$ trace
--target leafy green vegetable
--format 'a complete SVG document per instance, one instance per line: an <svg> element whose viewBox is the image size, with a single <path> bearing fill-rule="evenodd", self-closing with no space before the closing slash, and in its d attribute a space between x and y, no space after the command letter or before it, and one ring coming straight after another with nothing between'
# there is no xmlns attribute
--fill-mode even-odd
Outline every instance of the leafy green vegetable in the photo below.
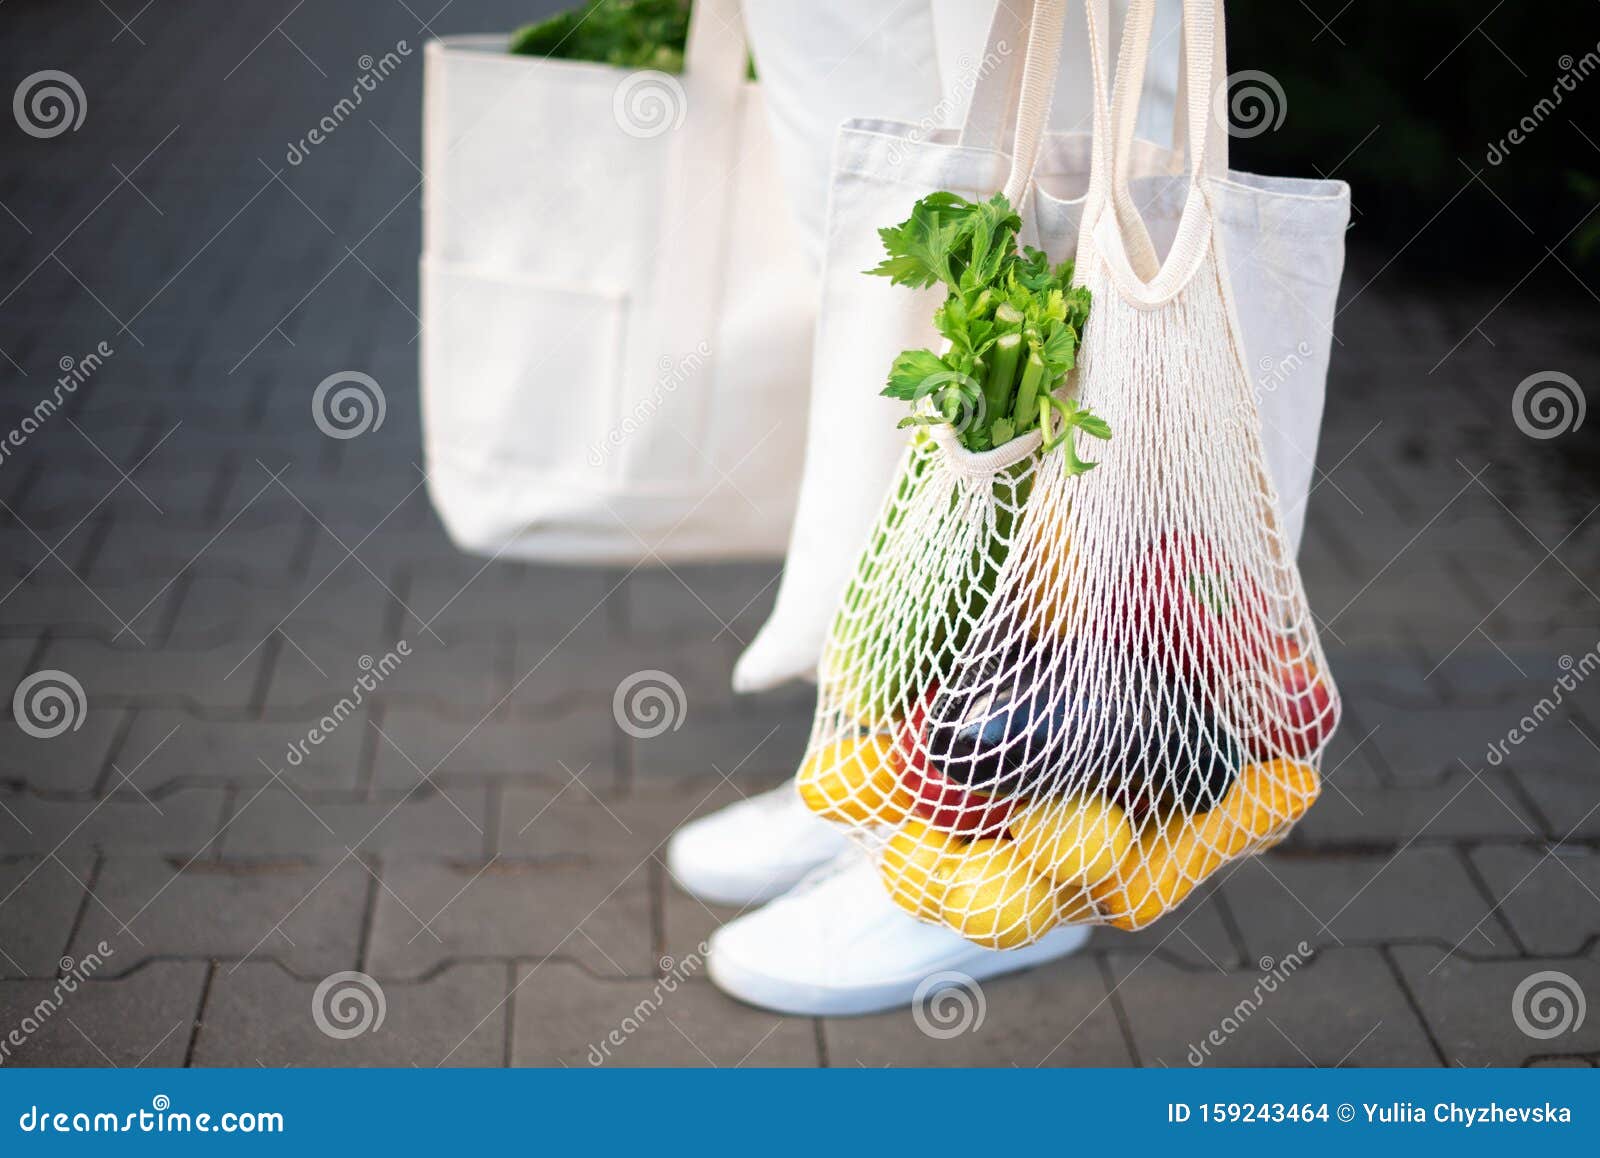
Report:
<svg viewBox="0 0 1600 1158"><path fill-rule="evenodd" d="M1032 247L1016 247L1021 221L1002 194L978 203L945 191L918 200L906 222L879 231L887 256L871 273L915 289L944 284L949 293L932 320L949 345L942 355L926 349L905 351L894 360L883 395L912 403L918 410L900 425L956 424L962 444L971 451L989 450L1034 429L1042 428L1046 449L1063 448L1071 474L1093 469L1076 455L1075 430L1103 440L1111 436L1109 425L1075 402L1056 398L1053 393L1076 362L1077 345L1091 305L1088 289L1072 285L1073 263L1051 267L1046 254ZM1061 420L1060 434L1052 431L1052 412Z"/></svg>
<svg viewBox="0 0 1600 1158"><path fill-rule="evenodd" d="M688 27L689 5L682 0L586 0L581 6L516 30L511 39L508 50L515 54L594 61L631 69L651 69L671 73L682 72Z"/></svg>

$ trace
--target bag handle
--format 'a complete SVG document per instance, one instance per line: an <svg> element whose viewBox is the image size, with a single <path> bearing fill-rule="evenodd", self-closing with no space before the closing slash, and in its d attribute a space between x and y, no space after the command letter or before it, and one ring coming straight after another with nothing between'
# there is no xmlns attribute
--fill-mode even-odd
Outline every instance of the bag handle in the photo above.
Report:
<svg viewBox="0 0 1600 1158"><path fill-rule="evenodd" d="M1031 188L1058 81L1060 52L1064 37L1066 0L1033 0L1028 33L1028 45L1022 79L1016 98L1017 114L1011 169L1003 189L1012 205L1019 208ZM1109 0L1086 0L1084 7L1091 36L1089 43L1090 69L1094 83L1091 100L1095 125L1088 206L1096 203L1094 176L1103 139L1107 134L1103 124L1103 79L1110 60L1103 40L1092 35L1096 28L1109 22ZM1133 209L1131 195L1125 195L1134 264L1145 276L1153 273L1158 261L1142 220ZM1117 71L1118 82L1143 87L1144 60L1126 60L1137 44L1148 55L1148 37L1125 37L1122 55ZM1128 22L1152 18L1150 0L1133 0L1129 7Z"/></svg>
<svg viewBox="0 0 1600 1158"><path fill-rule="evenodd" d="M1128 191L1133 137L1139 94L1153 20L1153 0L1131 0L1119 56L1115 87L1108 100L1106 78L1095 53L1095 136L1089 194L1080 230L1080 247L1093 238L1094 247L1105 259L1124 296L1144 306L1155 306L1174 297L1197 268L1211 236L1212 214L1207 178L1227 171L1226 127L1211 116L1209 97L1216 68L1225 68L1221 0L1183 0L1181 89L1186 101L1174 114L1185 119L1189 193L1167 260L1157 264L1149 247L1148 234ZM1090 45L1097 47L1103 33L1092 10L1089 16Z"/></svg>
<svg viewBox="0 0 1600 1158"><path fill-rule="evenodd" d="M660 359L680 357L703 341L713 350L702 373L717 373L717 320L721 312L731 201L739 164L738 154L748 47L738 0L696 0L691 9L682 76L652 86L651 94L675 121L664 128L667 145L660 201L659 230L644 325L651 335L641 348L651 350L651 361L628 367L629 380L654 380L660 373ZM608 460L611 470L625 472L632 447L626 445ZM640 78L637 73L620 81L616 99L624 100L623 87ZM638 439L637 455L647 453L648 437ZM706 402L711 390L685 392Z"/></svg>
<svg viewBox="0 0 1600 1158"><path fill-rule="evenodd" d="M1061 50L1064 42L1066 0L999 0L992 20L982 64L996 57L1013 57L1018 42L1027 46L1020 66L981 70L960 136L960 145L999 151L1009 143L1012 162L1003 190L1014 207L1020 207L1036 166L1059 79ZM1109 0L1084 0L1101 11L1109 20Z"/></svg>
<svg viewBox="0 0 1600 1158"><path fill-rule="evenodd" d="M1016 63L1016 49L1028 43L1030 22L1034 12L1034 0L998 0L992 17L973 90L958 137L961 147L998 151L1015 132L1014 118L1021 75ZM986 68L991 59L1003 62L1000 67Z"/></svg>

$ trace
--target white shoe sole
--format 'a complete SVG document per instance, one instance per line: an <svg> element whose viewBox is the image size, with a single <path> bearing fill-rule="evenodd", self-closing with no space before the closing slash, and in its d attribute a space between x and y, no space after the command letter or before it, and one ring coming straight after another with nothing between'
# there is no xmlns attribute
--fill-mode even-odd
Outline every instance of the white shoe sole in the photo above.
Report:
<svg viewBox="0 0 1600 1158"><path fill-rule="evenodd" d="M690 870L680 864L669 843L666 859L668 872L676 886L684 892L705 902L725 907L746 908L764 904L788 892L805 875L805 871L786 873L757 882L748 873L721 875L702 866Z"/></svg>
<svg viewBox="0 0 1600 1158"><path fill-rule="evenodd" d="M785 1014L804 1016L852 1016L881 1012L911 1005L917 996L917 990L928 977L943 971L957 972L978 981L1026 969L1070 955L1082 947L1091 934L1088 926L1063 926L1053 930L1032 945L1009 951L984 950L971 946L959 947L943 960L925 964L914 973L860 985L846 987L806 984L751 970L717 952L714 935L706 967L710 978L725 993L748 1004Z"/></svg>

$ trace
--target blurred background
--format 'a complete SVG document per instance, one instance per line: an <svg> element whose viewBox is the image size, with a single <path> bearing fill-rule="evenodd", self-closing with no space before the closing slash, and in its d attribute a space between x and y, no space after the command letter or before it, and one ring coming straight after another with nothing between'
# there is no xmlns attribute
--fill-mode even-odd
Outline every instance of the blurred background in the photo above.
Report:
<svg viewBox="0 0 1600 1158"><path fill-rule="evenodd" d="M726 913L689 901L666 881L659 849L675 824L791 775L811 721L806 686L736 700L727 676L771 604L780 561L680 568L557 568L467 559L452 549L427 502L417 399L421 45L434 34L507 31L556 10L547 0L253 0L223 6L173 0L9 0L0 7L0 80L13 95L40 71L64 72L81 92L81 123L41 136L15 102L0 129L0 681L6 703L38 673L68 673L84 694L58 734L0 712L0 1036L3 1064L588 1064L613 1027L636 1022L605 1064L1181 1064L1268 970L1304 943L1311 964L1205 1064L1593 1064L1600 1055L1600 1017L1536 1033L1514 1004L1530 976L1557 971L1578 995L1600 993L1600 681L1576 679L1600 662L1600 478L1587 400L1596 388L1600 133L1586 89L1600 83L1600 10L1592 5L1237 3L1229 6L1230 69L1266 73L1283 93L1280 123L1233 142L1236 168L1349 180L1355 199L1323 439L1301 563L1348 710L1321 801L1290 841L1145 934L1096 934L1089 954L986 987L987 1016L959 1037L930 1038L907 1013L829 1022L777 1017L730 1003L705 982L697 948ZM673 672L689 696L683 727L649 740L619 729L611 701L620 680L644 668ZM346 369L382 384L384 420L356 439L328 438L312 419L311 392ZM364 976L386 1012L359 1035L331 1034L317 1004L344 973ZM350 720L307 743L335 701L404 640L412 651ZM390 51L401 61L321 145L295 149L364 71ZM1560 387L1553 411L1518 410L1529 380ZM663 980L693 960L686 983L640 1018ZM41 1019L63 976L89 980Z"/></svg>

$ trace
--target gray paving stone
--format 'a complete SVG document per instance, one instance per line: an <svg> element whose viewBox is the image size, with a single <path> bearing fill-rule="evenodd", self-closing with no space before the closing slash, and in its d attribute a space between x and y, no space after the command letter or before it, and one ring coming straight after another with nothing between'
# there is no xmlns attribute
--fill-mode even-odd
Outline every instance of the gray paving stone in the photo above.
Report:
<svg viewBox="0 0 1600 1158"><path fill-rule="evenodd" d="M927 998L919 1011L901 1010L857 1018L833 1018L822 1022L828 1062L831 1067L932 1066L1126 1066L1132 1060L1118 1023L1114 1000L1109 994L1102 964L1095 956L1081 955Z"/></svg>
<svg viewBox="0 0 1600 1158"><path fill-rule="evenodd" d="M262 861L230 863L147 857L107 857L96 882L93 901L72 944L76 953L103 940L116 948L119 967L150 957L209 957L229 962L275 959L300 976L316 977L355 966L363 910L373 881L362 865L352 860L303 863Z"/></svg>
<svg viewBox="0 0 1600 1158"><path fill-rule="evenodd" d="M388 701L401 701L486 713L498 707L509 691L508 667L509 641L489 638L463 638L443 645L431 638L402 638L398 640L373 639L361 644L327 642L309 657L288 649L278 657L265 703L271 709L321 713L342 698L350 695L359 678L376 664L393 655L392 668L372 695ZM411 652L403 656L397 648L402 639Z"/></svg>
<svg viewBox="0 0 1600 1158"><path fill-rule="evenodd" d="M13 692L26 671L30 659L38 648L38 641L33 638L0 638L0 687Z"/></svg>
<svg viewBox="0 0 1600 1158"><path fill-rule="evenodd" d="M1581 952L1600 931L1600 853L1580 846L1500 846L1475 848L1471 857L1503 914L1527 952L1539 956L1564 956ZM1470 941L1465 947L1469 953L1474 948Z"/></svg>
<svg viewBox="0 0 1600 1158"><path fill-rule="evenodd" d="M51 642L39 665L70 672L82 683L92 708L98 705L243 708L258 694L256 684L265 653L240 644L224 644L202 649L160 649L123 644L110 645L97 640L67 639Z"/></svg>
<svg viewBox="0 0 1600 1158"><path fill-rule="evenodd" d="M378 532L367 537L383 517L384 511L363 510L346 512L353 521L330 523L327 527L315 526L307 569L309 575L320 577L331 572L348 575L375 575L397 590L403 572L415 567L445 567L459 558L460 553L437 526L407 527L384 522ZM353 479L346 482L347 487L365 484ZM424 618L430 613L418 608L418 614ZM353 548L356 552L353 557L347 553Z"/></svg>
<svg viewBox="0 0 1600 1158"><path fill-rule="evenodd" d="M759 711L743 705L726 710L697 711L691 703L683 728L652 737L636 739L633 744L633 769L638 783L675 779L727 775L747 792L770 786L794 774L803 759L812 724L812 713L809 707Z"/></svg>
<svg viewBox="0 0 1600 1158"><path fill-rule="evenodd" d="M1396 853L1327 856L1272 853L1244 860L1221 884L1231 912L1236 916L1249 954L1281 956L1302 939L1314 948L1432 940L1449 946L1470 937L1469 948L1483 952L1511 952L1503 929L1489 913L1490 903L1479 894L1454 848L1412 846Z"/></svg>
<svg viewBox="0 0 1600 1158"><path fill-rule="evenodd" d="M0 845L0 978L53 977L70 937L83 895L83 884L91 873L92 861L81 855L56 858L4 855Z"/></svg>
<svg viewBox="0 0 1600 1158"><path fill-rule="evenodd" d="M1537 835L1542 829L1538 819L1529 815L1510 776L1506 772L1486 771L1475 777L1462 768L1435 784L1394 787L1367 787L1345 784L1338 777L1326 780L1322 796L1295 829L1296 847L1328 845L1397 845L1413 839L1424 841Z"/></svg>
<svg viewBox="0 0 1600 1158"><path fill-rule="evenodd" d="M496 860L489 863L400 861L386 864L372 924L368 970L380 977L418 977L447 960L559 956L577 961L601 976L646 976L651 970L650 900L646 870L604 869L566 863L536 863Z"/></svg>
<svg viewBox="0 0 1600 1158"><path fill-rule="evenodd" d="M512 781L540 780L563 786L575 775L601 791L615 787L619 781L618 757L624 741L608 706L580 706L538 719L513 719L473 712L444 713L425 707L398 704L383 711L374 751L377 783L385 788L411 788L428 773L443 783L489 779Z"/></svg>
<svg viewBox="0 0 1600 1158"><path fill-rule="evenodd" d="M1228 930L1229 917L1224 915L1225 901L1213 880L1200 885L1178 910L1154 925L1131 933L1104 926L1094 929L1091 945L1097 951L1154 954L1191 967L1223 970L1236 967L1242 963L1241 953Z"/></svg>
<svg viewBox="0 0 1600 1158"><path fill-rule="evenodd" d="M10 851L67 854L103 852L195 853L208 845L220 831L224 805L224 793L215 789L185 789L150 797L127 790L103 799L63 800L26 793L0 791L0 846Z"/></svg>
<svg viewBox="0 0 1600 1158"><path fill-rule="evenodd" d="M194 1059L197 1066L498 1066L505 1063L505 994L510 987L508 966L458 963L416 983L351 979L332 982L318 1002L319 980L300 980L272 962L248 962L235 971L220 967L209 995ZM330 1028L353 1036L333 1037L320 1028L313 1011L320 1011ZM360 1003L362 994L372 1002L370 1015Z"/></svg>
<svg viewBox="0 0 1600 1158"><path fill-rule="evenodd" d="M53 980L0 980L0 1024L17 1028L28 1039L19 1047L0 1040L0 1055L7 1066L156 1068L183 1066L209 966L203 962L154 962L114 980L96 979L119 962L113 957L105 959L106 969L93 969L69 992Z"/></svg>
<svg viewBox="0 0 1600 1158"><path fill-rule="evenodd" d="M568 635L604 637L617 613L612 608L623 600L618 587L619 573L599 568L537 566L508 561L462 558L449 565L416 569L405 589L405 601L447 639L458 632L511 630L555 642Z"/></svg>
<svg viewBox="0 0 1600 1158"><path fill-rule="evenodd" d="M1560 993L1571 1003L1574 987L1591 998L1600 991L1600 965L1592 958L1476 962L1457 955L1446 955L1438 948L1399 946L1391 951L1449 1065L1517 1065L1532 1057L1568 1054L1593 1054L1600 1050L1600 1022L1589 1012L1580 1025L1563 1017ZM1531 981L1520 1006L1516 999L1519 987L1531 976L1548 971L1564 976ZM1514 1012L1521 1009L1528 1027L1549 1037L1532 1037L1519 1025ZM1553 1033L1564 1023L1569 1029Z"/></svg>
<svg viewBox="0 0 1600 1158"><path fill-rule="evenodd" d="M348 653L349 643L368 644L385 637L391 615L399 613L387 594L371 577L342 575L319 585L317 576L296 583L261 586L231 577L200 577L186 584L175 610L169 642L182 646L202 645L227 640L251 644L275 631L283 631L325 667Z"/></svg>
<svg viewBox="0 0 1600 1158"><path fill-rule="evenodd" d="M29 734L16 725L12 713L0 718L0 782L16 785L27 785L41 791L56 793L87 793L94 788L105 770L112 743L124 726L128 715L125 710L91 705L78 728L53 737L41 738Z"/></svg>
<svg viewBox="0 0 1600 1158"><path fill-rule="evenodd" d="M618 686L629 677L644 671L665 671L682 686L686 706L685 721L732 703L730 682L735 650L730 642L629 641L627 645L579 634L566 639L525 635L518 638L512 669L513 690L508 702L513 714L535 713L548 708L567 708L579 702L610 706Z"/></svg>
<svg viewBox="0 0 1600 1158"><path fill-rule="evenodd" d="M636 789L627 795L594 792L575 782L564 786L517 787L504 791L498 811L499 823L496 848L504 855L521 859L578 858L634 865L656 854L690 813L696 797L654 788Z"/></svg>
<svg viewBox="0 0 1600 1158"><path fill-rule="evenodd" d="M111 529L96 552L86 577L91 582L133 576L170 579L182 573L227 573L287 576L293 572L308 533L306 519L267 521L250 512L225 511L216 523L204 526L176 525L151 511L151 519L127 517L111 521Z"/></svg>
<svg viewBox="0 0 1600 1158"><path fill-rule="evenodd" d="M1405 994L1377 949L1323 949L1308 958L1279 957L1224 976L1212 970L1187 971L1155 958L1146 961L1115 954L1111 959L1117 992L1131 1026L1141 1064L1173 1066L1396 1066L1437 1064L1439 1060Z"/></svg>
<svg viewBox="0 0 1600 1158"><path fill-rule="evenodd" d="M96 583L91 587L68 578L58 567L47 571L42 569L20 583L13 579L0 579L0 630L8 635L36 637L48 628L55 637L84 636L112 640L125 623L143 639L155 642L170 613L176 591L170 588L145 607L150 597L146 587L111 583Z"/></svg>
<svg viewBox="0 0 1600 1158"><path fill-rule="evenodd" d="M1563 657L1575 663L1595 647L1594 632L1572 627L1576 618L1571 610L1560 609L1561 627L1539 633L1540 642L1519 642L1499 636L1494 637L1496 647L1485 644L1474 648L1464 647L1429 664L1438 668L1429 682L1441 681L1454 703L1479 705L1487 709L1517 709L1502 713L1510 724L1518 714L1551 693L1564 673ZM1593 685L1564 693L1564 697L1579 705L1592 705L1600 701L1600 680ZM1549 593L1542 593L1548 605Z"/></svg>
<svg viewBox="0 0 1600 1158"><path fill-rule="evenodd" d="M303 717L266 720L206 719L178 709L147 708L137 711L128 735L112 759L143 790L149 793L171 783L188 782L257 786L270 781L275 770L299 789L315 791L353 788L360 779L364 747L376 743L376 736L360 712L315 744L307 742L308 730L317 720ZM299 755L299 764L289 763L291 751Z"/></svg>
<svg viewBox="0 0 1600 1158"><path fill-rule="evenodd" d="M224 858L339 855L349 849L389 855L474 856L483 853L487 840L488 812L487 789L453 786L445 790L383 795L372 801L354 802L324 799L275 786L243 798L219 845Z"/></svg>
<svg viewBox="0 0 1600 1158"><path fill-rule="evenodd" d="M1343 785L1352 783L1373 786L1392 782L1386 766L1373 741L1380 728L1368 722L1372 702L1369 693L1341 688L1341 719L1323 755L1322 773L1329 781Z"/></svg>
<svg viewBox="0 0 1600 1158"><path fill-rule="evenodd" d="M721 1067L817 1065L816 1037L809 1019L786 1017L738 1004L716 990L703 977L703 962L677 960L661 978L632 980L598 978L572 962L552 961L519 967L514 1003L514 1065Z"/></svg>
<svg viewBox="0 0 1600 1158"><path fill-rule="evenodd" d="M668 636L696 639L731 639L742 647L749 643L770 614L783 568L775 562L755 562L742 564L675 566L670 569L639 570L630 575L625 584L627 621L630 634L641 637Z"/></svg>
<svg viewBox="0 0 1600 1158"><path fill-rule="evenodd" d="M1507 764L1545 818L1547 834L1557 839L1593 840L1600 837L1600 753L1591 747L1586 737L1593 734L1586 723L1582 732L1572 727L1555 732L1556 743L1546 743L1542 751L1521 750L1508 758ZM1544 741L1545 731L1541 730L1533 742Z"/></svg>
<svg viewBox="0 0 1600 1158"><path fill-rule="evenodd" d="M30 491L20 514L38 529L50 528L52 542L81 520L104 516L167 520L174 524L204 524L215 498L220 480L216 463L162 461L177 448L181 432L169 439L126 481L110 463L83 463L73 472L45 472ZM142 449L129 455L129 465L145 453ZM146 437L142 431L131 432L134 438Z"/></svg>
<svg viewBox="0 0 1600 1158"><path fill-rule="evenodd" d="M1383 765L1401 783L1431 781L1462 767L1463 760L1472 769L1484 768L1489 745L1503 738L1508 727L1516 722L1509 711L1503 719L1494 712L1475 707L1419 708L1394 709L1372 703L1363 709L1361 718L1377 728L1370 741Z"/></svg>
<svg viewBox="0 0 1600 1158"><path fill-rule="evenodd" d="M660 861L647 867L652 881L661 894L664 951L675 960L685 960L706 954L710 936L718 928L749 910L736 907L712 904L682 890L670 877L665 868L663 855Z"/></svg>

